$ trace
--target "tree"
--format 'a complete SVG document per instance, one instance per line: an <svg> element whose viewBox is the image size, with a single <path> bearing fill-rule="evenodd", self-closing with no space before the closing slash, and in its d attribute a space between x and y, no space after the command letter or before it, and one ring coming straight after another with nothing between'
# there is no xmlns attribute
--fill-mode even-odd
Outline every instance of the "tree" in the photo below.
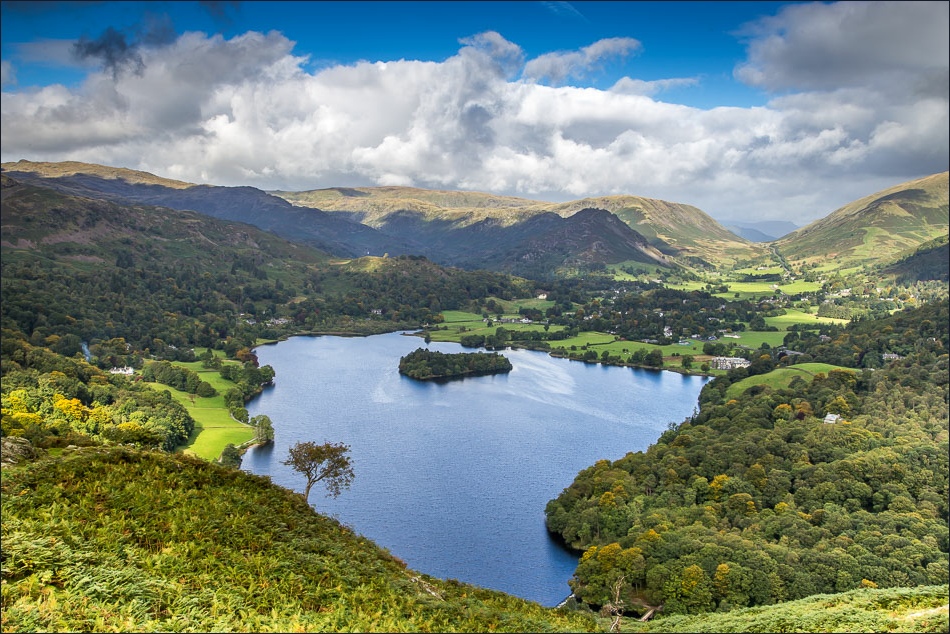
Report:
<svg viewBox="0 0 950 634"><path fill-rule="evenodd" d="M271 419L266 415L256 415L250 419L249 423L256 428L256 441L263 444L273 442L275 434Z"/></svg>
<svg viewBox="0 0 950 634"><path fill-rule="evenodd" d="M242 461L242 455L235 445L228 443L225 447L218 461L224 466L237 469L240 468Z"/></svg>
<svg viewBox="0 0 950 634"><path fill-rule="evenodd" d="M330 496L337 497L343 489L349 487L354 477L350 459L348 454L350 447L342 443L326 443L319 445L313 442L299 442L290 448L288 459L282 462L307 477L307 483L304 494L304 499L309 499L309 494L313 485L323 480Z"/></svg>

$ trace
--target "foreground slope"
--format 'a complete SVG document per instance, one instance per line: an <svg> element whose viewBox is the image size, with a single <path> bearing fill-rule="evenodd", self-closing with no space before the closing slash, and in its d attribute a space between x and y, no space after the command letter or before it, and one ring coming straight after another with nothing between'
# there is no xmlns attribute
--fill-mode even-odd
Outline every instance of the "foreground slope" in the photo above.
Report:
<svg viewBox="0 0 950 634"><path fill-rule="evenodd" d="M593 617L549 609L521 599L453 581L442 581L407 569L402 562L334 520L315 513L301 495L273 485L268 479L183 456L121 448L90 447L21 467L4 468L2 484L3 536L2 630L165 631L593 631L598 627Z"/></svg>
<svg viewBox="0 0 950 634"><path fill-rule="evenodd" d="M841 266L851 266L894 259L930 240L946 235L950 226L950 206L948 202L948 171L897 185L855 201L808 225L772 243L786 259L797 263L818 264L833 258Z"/></svg>
<svg viewBox="0 0 950 634"><path fill-rule="evenodd" d="M642 625L631 624L626 631L643 632L723 633L730 632L801 633L854 632L948 632L948 592L946 586L936 585L911 588L871 589L855 590L838 594L823 594L781 604L698 616L675 615Z"/></svg>

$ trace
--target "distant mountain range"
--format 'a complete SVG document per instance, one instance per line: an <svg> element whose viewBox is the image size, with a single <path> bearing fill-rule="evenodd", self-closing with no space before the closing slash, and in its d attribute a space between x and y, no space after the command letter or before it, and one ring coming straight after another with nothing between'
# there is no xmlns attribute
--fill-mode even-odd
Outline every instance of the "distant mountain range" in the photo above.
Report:
<svg viewBox="0 0 950 634"><path fill-rule="evenodd" d="M441 192L404 188L337 188L315 192L266 192L254 188L195 185L160 178L148 173L80 163L40 163L21 161L3 164L3 172L21 182L51 187L66 194L195 211L223 219L243 222L342 257L413 254L425 256L438 263L466 268L484 268L535 277L549 275L563 267L634 262L663 267L675 266L674 259L692 258L705 263L760 255L761 248L737 237L695 207L630 196L619 196L562 203L549 203L470 192ZM587 212L596 208L610 213Z"/></svg>
<svg viewBox="0 0 950 634"><path fill-rule="evenodd" d="M800 227L794 223L786 221L764 221L760 222L735 223L725 226L733 233L752 242L771 242L796 230Z"/></svg>
<svg viewBox="0 0 950 634"><path fill-rule="evenodd" d="M834 258L837 264L891 263L910 255L923 244L948 233L947 172L902 184L858 200L801 229L789 222L760 222L724 227L696 206L626 195L586 198L561 204L475 192L429 190L404 187L342 187L296 192L281 191L267 192L255 188L197 185L163 178L144 172L76 162L48 163L21 161L2 165L3 174L25 183L51 188L69 195L108 200L118 204L142 204L197 212L221 219L249 224L292 241L306 244L333 256L348 258L370 255L422 255L439 264L471 269L487 269L537 278L549 277L565 269L634 262L656 267L699 266L711 268L769 258L773 249L792 262L813 263Z"/></svg>

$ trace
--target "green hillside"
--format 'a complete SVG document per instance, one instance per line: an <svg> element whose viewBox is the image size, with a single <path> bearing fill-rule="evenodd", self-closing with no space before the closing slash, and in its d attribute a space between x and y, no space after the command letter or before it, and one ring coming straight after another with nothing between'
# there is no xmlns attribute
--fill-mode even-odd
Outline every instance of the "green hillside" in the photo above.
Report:
<svg viewBox="0 0 950 634"><path fill-rule="evenodd" d="M816 633L839 632L948 632L948 587L939 585L879 590L863 589L832 595L819 595L782 604L699 616L671 616L646 624L630 624L624 631L638 632L703 633L750 632L779 633L812 632Z"/></svg>
<svg viewBox="0 0 950 634"><path fill-rule="evenodd" d="M823 363L802 363L791 366L776 369L766 374L751 376L736 382L729 386L725 396L728 399L735 398L747 389L754 386L763 385L775 390L787 388L793 379L797 377L810 382L818 373L827 373L831 370L850 370L841 366Z"/></svg>
<svg viewBox="0 0 950 634"><path fill-rule="evenodd" d="M772 243L787 260L800 264L816 264L832 258L840 268L862 264L892 260L930 240L946 235L950 226L950 207L948 203L948 171L894 186L845 205L827 216Z"/></svg>
<svg viewBox="0 0 950 634"><path fill-rule="evenodd" d="M382 549L331 518L316 514L300 494L275 486L267 479L185 456L129 449L92 447L22 466L3 468L2 489L3 536L2 631L250 631L254 632L335 631L512 631L516 632L591 631L601 630L593 616L554 610L500 593L417 573Z"/></svg>

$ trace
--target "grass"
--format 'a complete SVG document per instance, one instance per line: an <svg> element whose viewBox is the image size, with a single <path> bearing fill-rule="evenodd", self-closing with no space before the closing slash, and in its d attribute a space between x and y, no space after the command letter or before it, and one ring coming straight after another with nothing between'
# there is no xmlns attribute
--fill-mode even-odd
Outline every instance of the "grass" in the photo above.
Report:
<svg viewBox="0 0 950 634"><path fill-rule="evenodd" d="M645 624L631 620L624 623L621 631L636 632L772 632L777 633L796 632L948 632L948 587L944 586L922 586L909 588L863 589L832 595L824 594L776 605L742 609L729 612L686 616L679 615L662 617Z"/></svg>
<svg viewBox="0 0 950 634"><path fill-rule="evenodd" d="M784 331L791 325L800 324L810 325L815 324L832 324L843 325L847 324L850 320L825 317L820 317L814 314L808 313L801 310L788 308L785 315L765 318L766 323L771 326L774 326Z"/></svg>
<svg viewBox="0 0 950 634"><path fill-rule="evenodd" d="M717 285L725 284L730 289L726 292L713 293L713 296L728 300L741 299L759 299L772 296L778 292L788 295L796 295L804 293L813 293L821 289L821 283L798 280L782 284L774 282L746 282L722 280L716 282ZM708 282L702 281L685 281L678 284L666 284L667 287L685 291L704 290Z"/></svg>
<svg viewBox="0 0 950 634"><path fill-rule="evenodd" d="M681 356L690 355L694 357L693 369L698 369L701 364L712 357L703 353L704 340L688 339L689 345L674 344L659 346L638 341L618 340L616 336L601 332L581 332L575 337L549 342L551 352L558 352L562 354L581 353L593 349L599 358L605 350L611 356L619 356L626 362L632 353L640 348L649 351L659 348L664 356L664 366L668 368L681 368ZM498 327L502 326L510 331L539 331L544 329L543 324L497 323L492 316L493 326L487 326L480 315L462 311L445 311L443 325L447 329L430 331L430 336L433 341L460 343L461 337L468 335L494 335ZM839 323L843 321L826 318L817 318L802 311L792 309L784 316L765 319L768 324L777 326L780 330L766 332L746 331L735 333L739 338L721 338L720 342L733 343L757 350L764 342L773 348L783 345L786 329L790 324L809 323L812 318L817 323ZM550 326L551 331L562 330L563 326ZM509 313L506 317L516 319L521 316Z"/></svg>
<svg viewBox="0 0 950 634"><path fill-rule="evenodd" d="M775 390L786 388L796 376L810 382L818 372L827 374L830 370L841 370L854 371L853 369L824 363L803 363L783 368L779 368L765 374L748 377L730 385L726 392L725 399L737 398L748 388L759 385L765 385Z"/></svg>
<svg viewBox="0 0 950 634"><path fill-rule="evenodd" d="M174 365L187 368L199 373L201 379L212 385L219 393L214 397L199 397L159 383L148 383L152 388L158 390L167 390L175 400L182 404L195 421L195 428L185 446L180 449L183 453L195 455L206 460L216 460L227 444L238 446L253 439L255 435L254 428L231 417L223 397L224 392L233 387L233 383L223 378L217 370L203 368L201 362L174 362Z"/></svg>

